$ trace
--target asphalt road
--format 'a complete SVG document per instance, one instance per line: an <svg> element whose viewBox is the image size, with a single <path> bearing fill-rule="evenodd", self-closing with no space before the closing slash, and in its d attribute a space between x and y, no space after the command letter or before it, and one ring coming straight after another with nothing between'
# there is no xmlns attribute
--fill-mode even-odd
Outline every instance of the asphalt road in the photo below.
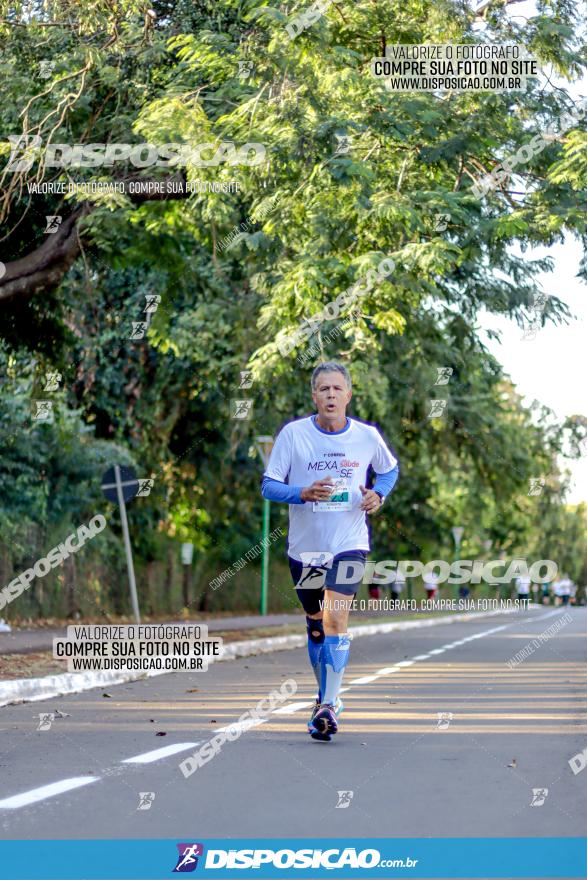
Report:
<svg viewBox="0 0 587 880"><path fill-rule="evenodd" d="M587 807L587 772L573 774L568 761L587 746L587 608L569 609L572 620L513 670L506 661L566 613L564 609L547 608L358 639L352 643L340 733L331 743L314 743L304 729L314 688L304 649L288 651L217 664L204 673L176 673L110 688L106 698L101 690L0 709L0 836L5 839L106 838L308 837L451 837L584 836ZM234 721L289 677L299 684L289 714L272 714L269 720L225 744L218 755L186 780L178 763L223 726ZM38 730L39 714L58 710L70 716L55 719L48 730ZM138 809L140 792L155 793L149 809ZM339 791L351 792L350 805L337 807ZM82 777L83 786L68 790L69 780ZM439 725L438 713L453 713ZM532 789L548 789L548 793L535 795ZM159 753L177 746L176 754Z"/></svg>
<svg viewBox="0 0 587 880"><path fill-rule="evenodd" d="M300 613L292 614L279 614L260 616L221 617L214 619L206 619L158 621L150 621L145 625L156 625L169 623L183 625L187 623L207 626L209 632L236 630L243 630L290 624L297 625L300 620ZM54 638L66 636L67 628L63 626L58 628L14 629L9 633L0 632L0 655L32 653L42 651L52 650ZM72 621L70 625L84 625L76 621Z"/></svg>

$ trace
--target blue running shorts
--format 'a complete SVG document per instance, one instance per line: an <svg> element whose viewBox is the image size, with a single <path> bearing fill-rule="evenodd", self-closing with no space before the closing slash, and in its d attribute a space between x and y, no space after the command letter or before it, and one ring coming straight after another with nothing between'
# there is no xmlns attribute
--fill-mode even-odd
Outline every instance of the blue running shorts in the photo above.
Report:
<svg viewBox="0 0 587 880"><path fill-rule="evenodd" d="M303 561L296 560L288 556L289 565L297 595L307 615L315 614L320 611L326 589L348 596L355 596L362 582L364 570L363 566L356 566L350 583L339 584L336 582L340 563L344 561L353 560L364 564L367 558L367 550L349 550L334 556L330 565L305 565ZM345 575L345 581L349 581L349 575ZM348 567L347 572L353 571Z"/></svg>

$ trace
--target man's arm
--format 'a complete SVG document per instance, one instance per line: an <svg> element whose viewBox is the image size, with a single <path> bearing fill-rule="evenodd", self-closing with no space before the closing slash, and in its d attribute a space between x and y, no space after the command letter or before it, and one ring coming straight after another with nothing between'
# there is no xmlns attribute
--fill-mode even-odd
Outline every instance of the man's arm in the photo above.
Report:
<svg viewBox="0 0 587 880"><path fill-rule="evenodd" d="M385 473L377 474L375 482L372 488L375 492L381 496L382 502L391 492L395 486L399 477L399 465L396 465L393 469Z"/></svg>
<svg viewBox="0 0 587 880"><path fill-rule="evenodd" d="M360 490L363 496L362 502L360 506L368 515L377 512L383 503L388 494L390 494L398 479L399 475L399 466L397 465L391 470L384 473L378 474L372 489L367 489L363 486L360 486Z"/></svg>
<svg viewBox="0 0 587 880"><path fill-rule="evenodd" d="M263 497L271 501L292 504L301 504L305 503L301 498L302 487L291 486L266 476L263 477L261 492Z"/></svg>
<svg viewBox="0 0 587 880"><path fill-rule="evenodd" d="M333 484L332 478L317 481L308 487L298 487L292 486L266 476L264 476L262 484L262 495L269 500L291 504L303 504L309 501L313 501L328 500L331 496Z"/></svg>
<svg viewBox="0 0 587 880"><path fill-rule="evenodd" d="M377 443L375 452L371 461L371 465L376 472L376 479L372 489L368 490L361 486L360 490L363 496L361 507L368 514L375 513L380 508L388 494L392 491L399 477L399 463L396 457L387 446L378 430L374 428L376 435Z"/></svg>
<svg viewBox="0 0 587 880"><path fill-rule="evenodd" d="M309 501L316 501L328 500L331 496L334 483L331 477L323 480L319 480L306 487L292 486L287 483L291 468L293 445L291 429L285 426L276 438L262 482L261 491L263 497L269 500L291 504L302 504Z"/></svg>

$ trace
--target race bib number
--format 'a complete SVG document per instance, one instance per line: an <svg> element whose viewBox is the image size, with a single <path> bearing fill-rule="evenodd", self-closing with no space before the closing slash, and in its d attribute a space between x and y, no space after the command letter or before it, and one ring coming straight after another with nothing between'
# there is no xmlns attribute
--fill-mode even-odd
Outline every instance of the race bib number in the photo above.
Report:
<svg viewBox="0 0 587 880"><path fill-rule="evenodd" d="M313 512L334 512L347 511L351 509L350 488L350 483L343 479L337 479L334 485L330 499L326 501L313 502Z"/></svg>

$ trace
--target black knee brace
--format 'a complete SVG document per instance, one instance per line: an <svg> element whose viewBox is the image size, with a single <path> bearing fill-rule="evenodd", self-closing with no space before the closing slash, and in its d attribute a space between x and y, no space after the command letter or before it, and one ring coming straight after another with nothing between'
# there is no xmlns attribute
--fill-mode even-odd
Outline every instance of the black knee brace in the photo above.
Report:
<svg viewBox="0 0 587 880"><path fill-rule="evenodd" d="M325 636L323 622L321 619L313 619L307 616L306 615L308 637L313 642L317 644L324 642Z"/></svg>

